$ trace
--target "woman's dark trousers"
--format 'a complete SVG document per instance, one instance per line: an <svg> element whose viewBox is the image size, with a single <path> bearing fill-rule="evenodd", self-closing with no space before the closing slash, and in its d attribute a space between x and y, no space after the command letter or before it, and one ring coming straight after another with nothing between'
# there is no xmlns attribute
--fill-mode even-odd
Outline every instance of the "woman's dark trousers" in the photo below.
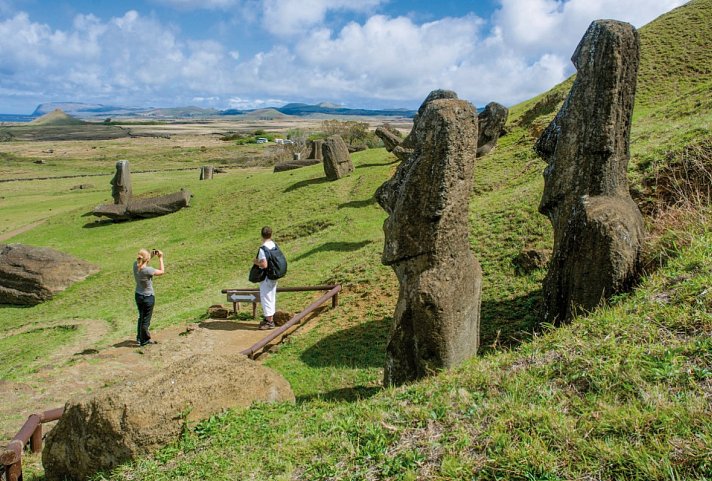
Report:
<svg viewBox="0 0 712 481"><path fill-rule="evenodd" d="M136 293L135 298L139 314L137 328L137 339L140 345L148 342L151 338L149 329L155 302L155 295L148 295L148 296Z"/></svg>

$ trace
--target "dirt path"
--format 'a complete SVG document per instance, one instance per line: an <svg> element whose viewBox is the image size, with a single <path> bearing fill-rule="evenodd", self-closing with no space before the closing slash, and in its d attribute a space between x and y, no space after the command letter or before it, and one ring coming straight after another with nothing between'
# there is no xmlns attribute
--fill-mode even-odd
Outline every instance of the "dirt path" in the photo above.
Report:
<svg viewBox="0 0 712 481"><path fill-rule="evenodd" d="M238 352L249 347L267 335L268 331L257 330L257 321L209 320L181 327L174 327L155 332L154 337L159 344L139 348L133 339L116 339L113 345L98 350L91 347L108 332L109 327L100 321L74 320L57 323L61 325L78 324L86 327L78 341L52 356L41 369L26 382L0 381L0 446L5 444L19 429L29 414L61 406L70 398L88 393L105 386L140 376L145 376L164 366L195 354L209 355Z"/></svg>
<svg viewBox="0 0 712 481"><path fill-rule="evenodd" d="M2 242L13 237L26 232L40 225L46 221L44 220L40 220L35 222L13 230L0 234L0 242Z"/></svg>

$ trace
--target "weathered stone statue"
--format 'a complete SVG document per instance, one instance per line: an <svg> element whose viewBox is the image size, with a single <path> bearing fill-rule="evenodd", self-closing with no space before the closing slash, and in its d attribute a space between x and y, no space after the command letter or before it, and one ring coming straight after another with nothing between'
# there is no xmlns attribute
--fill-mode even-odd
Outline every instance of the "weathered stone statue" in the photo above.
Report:
<svg viewBox="0 0 712 481"><path fill-rule="evenodd" d="M209 180L213 178L213 166L202 166L200 170L200 180Z"/></svg>
<svg viewBox="0 0 712 481"><path fill-rule="evenodd" d="M127 204L105 204L97 206L92 212L93 215L100 217L106 217L114 221L118 221L156 217L176 212L181 209L188 206L192 195L189 191L182 190L174 193L152 198L130 199Z"/></svg>
<svg viewBox="0 0 712 481"><path fill-rule="evenodd" d="M132 194L131 179L129 167L129 162L126 160L119 160L116 164L116 171L115 175L111 181L112 189L112 195L115 204L126 204L130 198Z"/></svg>
<svg viewBox="0 0 712 481"><path fill-rule="evenodd" d="M385 147L388 152L391 152L400 144L403 139L398 135L397 131L385 125L376 128L375 133L383 142Z"/></svg>
<svg viewBox="0 0 712 481"><path fill-rule="evenodd" d="M337 180L345 176L354 171L353 165L351 161L349 150L346 144L341 137L337 135L333 135L326 139L322 147L323 164L325 173L328 180Z"/></svg>
<svg viewBox="0 0 712 481"><path fill-rule="evenodd" d="M638 277L644 219L629 193L627 174L629 155L629 139L639 58L639 40L637 31L630 24L609 20L598 20L591 24L572 57L578 73L568 97L558 114L536 142L535 150L549 164L544 171L545 185L539 211L549 217L554 229L554 248L549 270L544 283L545 321L555 323L568 322L577 311L594 309L604 298L631 287Z"/></svg>
<svg viewBox="0 0 712 481"><path fill-rule="evenodd" d="M503 131L508 117L508 109L499 103L493 102L489 102L483 111L478 114L478 134L479 132L477 155L482 156L492 151L495 147L499 138Z"/></svg>
<svg viewBox="0 0 712 481"><path fill-rule="evenodd" d="M400 283L399 297L394 316L394 325L387 345L384 385L398 385L421 378L436 370L455 365L476 353L479 341L479 318L482 274L479 264L470 250L468 220L469 205L477 145L477 113L470 103L457 99L453 91L445 98L438 91L427 98L415 119L414 127L408 138L414 153L401 163L393 177L377 190L376 199L389 215L384 224L385 240L382 262L393 267Z"/></svg>
<svg viewBox="0 0 712 481"><path fill-rule="evenodd" d="M310 152L307 158L312 159L322 160L322 148L324 141L322 140L313 140L310 144Z"/></svg>

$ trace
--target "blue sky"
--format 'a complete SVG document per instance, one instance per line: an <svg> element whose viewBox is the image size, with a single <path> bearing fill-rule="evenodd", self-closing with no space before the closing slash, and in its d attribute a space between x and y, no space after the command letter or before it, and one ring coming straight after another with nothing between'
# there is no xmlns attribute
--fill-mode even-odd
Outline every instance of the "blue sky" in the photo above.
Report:
<svg viewBox="0 0 712 481"><path fill-rule="evenodd" d="M381 108L416 108L428 92L436 88L450 88L479 107L493 100L510 106L550 88L573 72L569 58L588 25L596 18L614 18L639 26L686 2L679 0L487 0L480 1L368 0L0 0L0 113L31 113L39 102L70 101L141 107L199 106L220 108L256 108L296 101L312 103L327 101L354 107Z"/></svg>

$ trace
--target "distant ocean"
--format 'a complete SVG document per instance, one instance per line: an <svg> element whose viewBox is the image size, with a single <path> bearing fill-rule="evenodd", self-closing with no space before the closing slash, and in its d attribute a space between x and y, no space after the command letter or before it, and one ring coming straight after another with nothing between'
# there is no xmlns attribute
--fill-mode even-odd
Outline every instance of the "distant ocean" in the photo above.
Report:
<svg viewBox="0 0 712 481"><path fill-rule="evenodd" d="M6 114L0 114L0 122L30 122L36 118L36 116L28 115Z"/></svg>

